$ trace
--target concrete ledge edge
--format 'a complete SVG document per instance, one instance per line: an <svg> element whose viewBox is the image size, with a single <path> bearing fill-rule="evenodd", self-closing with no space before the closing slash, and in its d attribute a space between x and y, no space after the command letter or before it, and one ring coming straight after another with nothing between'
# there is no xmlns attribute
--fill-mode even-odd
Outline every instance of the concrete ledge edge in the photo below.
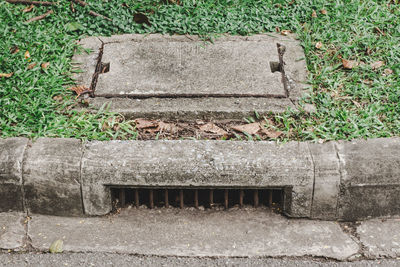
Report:
<svg viewBox="0 0 400 267"><path fill-rule="evenodd" d="M155 141L100 141L82 142L76 139L50 138L40 138L31 144L27 138L16 138L0 139L0 197L3 201L0 207L0 211L24 211L32 213L66 216L97 215L107 214L111 209L110 189L107 185L124 186L238 186L284 187L291 190L285 202L285 213L289 216L316 219L350 221L400 215L400 137L330 142L319 144L309 142L289 142L285 144L264 141L254 142L224 141L185 141L177 140Z"/></svg>

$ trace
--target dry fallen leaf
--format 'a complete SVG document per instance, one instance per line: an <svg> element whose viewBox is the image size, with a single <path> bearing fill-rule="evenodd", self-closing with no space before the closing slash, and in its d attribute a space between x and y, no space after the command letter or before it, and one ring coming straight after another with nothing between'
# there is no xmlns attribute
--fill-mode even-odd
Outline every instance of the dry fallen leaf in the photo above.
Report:
<svg viewBox="0 0 400 267"><path fill-rule="evenodd" d="M57 96L53 96L53 100L58 101L59 102L63 100L63 97L60 95L55 95Z"/></svg>
<svg viewBox="0 0 400 267"><path fill-rule="evenodd" d="M167 123L160 121L158 124L157 131L163 133L161 132L176 133L179 131L180 128L175 124L173 123Z"/></svg>
<svg viewBox="0 0 400 267"><path fill-rule="evenodd" d="M27 68L30 70L34 68L37 64L38 63L32 63L30 64L29 64Z"/></svg>
<svg viewBox="0 0 400 267"><path fill-rule="evenodd" d="M46 63L42 63L41 66L42 69L47 69L50 64L50 62L44 62Z"/></svg>
<svg viewBox="0 0 400 267"><path fill-rule="evenodd" d="M28 8L27 6L25 9L24 8L22 12L26 13L32 11L34 7L33 3L32 6L31 4Z"/></svg>
<svg viewBox="0 0 400 267"><path fill-rule="evenodd" d="M388 68L384 70L384 75L389 75L393 73L393 70L392 70Z"/></svg>
<svg viewBox="0 0 400 267"><path fill-rule="evenodd" d="M154 120L147 120L140 118L136 119L134 121L136 125L136 128L139 129L153 128L158 127L158 122Z"/></svg>
<svg viewBox="0 0 400 267"><path fill-rule="evenodd" d="M0 73L0 78L5 77L6 78L10 78L13 74L13 72L9 73Z"/></svg>
<svg viewBox="0 0 400 267"><path fill-rule="evenodd" d="M14 46L10 48L10 52L11 54L15 54L19 52L19 50L18 46Z"/></svg>
<svg viewBox="0 0 400 267"><path fill-rule="evenodd" d="M376 32L384 36L386 35L385 32L380 29L381 28L376 27L374 28L375 32Z"/></svg>
<svg viewBox="0 0 400 267"><path fill-rule="evenodd" d="M280 34L285 36L291 33L291 30L283 30L280 32L282 33Z"/></svg>
<svg viewBox="0 0 400 267"><path fill-rule="evenodd" d="M358 63L356 61L348 60L342 58L342 60L343 68L348 69L352 69L357 66L358 66Z"/></svg>
<svg viewBox="0 0 400 267"><path fill-rule="evenodd" d="M321 11L320 9L320 13L324 15L327 15L328 13L326 9L322 9Z"/></svg>
<svg viewBox="0 0 400 267"><path fill-rule="evenodd" d="M145 14L139 12L135 14L134 15L134 22L138 23L139 24L148 24L146 25L151 26L151 24L148 18Z"/></svg>
<svg viewBox="0 0 400 267"><path fill-rule="evenodd" d="M321 49L323 45L322 42L317 42L315 46L317 49Z"/></svg>
<svg viewBox="0 0 400 267"><path fill-rule="evenodd" d="M63 251L63 240L58 240L54 241L50 246L49 251L51 253L62 253Z"/></svg>
<svg viewBox="0 0 400 267"><path fill-rule="evenodd" d="M228 133L223 129L210 122L206 124L205 124L198 128L202 131L219 135L227 135Z"/></svg>
<svg viewBox="0 0 400 267"><path fill-rule="evenodd" d="M85 93L89 93L93 91L89 90L91 89L84 86L75 86L77 87L72 87L68 89L73 91L77 94L77 98L78 97L83 94Z"/></svg>
<svg viewBox="0 0 400 267"><path fill-rule="evenodd" d="M262 129L262 133L266 134L268 136L266 137L273 138L275 138L273 139L277 138L283 134L282 132L273 130L271 129Z"/></svg>
<svg viewBox="0 0 400 267"><path fill-rule="evenodd" d="M247 134L253 135L257 133L261 128L259 123L258 122L254 122L249 124L241 125L232 126L232 130L233 129L240 132L245 133L249 133Z"/></svg>
<svg viewBox="0 0 400 267"><path fill-rule="evenodd" d="M30 58L30 54L28 50L27 50L24 55L25 59L26 59Z"/></svg>
<svg viewBox="0 0 400 267"><path fill-rule="evenodd" d="M317 14L315 10L313 10L312 13L312 17L315 18L317 17Z"/></svg>
<svg viewBox="0 0 400 267"><path fill-rule="evenodd" d="M370 64L370 65L373 70L374 68L374 70L379 68L384 65L384 62L382 61L377 61Z"/></svg>

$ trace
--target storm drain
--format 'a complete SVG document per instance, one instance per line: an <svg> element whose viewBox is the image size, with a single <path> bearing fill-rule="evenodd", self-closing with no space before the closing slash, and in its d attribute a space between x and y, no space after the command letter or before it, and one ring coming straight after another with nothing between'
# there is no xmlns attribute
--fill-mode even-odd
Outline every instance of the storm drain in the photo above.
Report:
<svg viewBox="0 0 400 267"><path fill-rule="evenodd" d="M120 207L133 206L137 207L144 206L151 209L157 207L163 207L167 208L172 207L183 208L187 207L202 208L227 208L237 207L241 208L245 206L262 207L268 207L277 210L281 210L284 202L284 189L269 189L249 188L243 189L221 188L193 189L195 188L143 188L111 187L112 202L114 207Z"/></svg>

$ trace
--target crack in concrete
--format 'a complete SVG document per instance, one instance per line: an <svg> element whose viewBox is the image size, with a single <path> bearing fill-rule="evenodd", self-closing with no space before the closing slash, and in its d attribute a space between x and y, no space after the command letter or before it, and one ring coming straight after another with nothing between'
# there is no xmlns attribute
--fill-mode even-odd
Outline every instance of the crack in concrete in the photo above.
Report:
<svg viewBox="0 0 400 267"><path fill-rule="evenodd" d="M82 165L83 159L85 152L85 143L81 141L81 155L80 159L79 174L79 175L80 193L82 209L82 213L85 214L84 200L83 197L83 190L82 173Z"/></svg>
<svg viewBox="0 0 400 267"><path fill-rule="evenodd" d="M316 170L314 158L311 150L310 145L309 143L306 143L309 151L311 160L313 167L313 184L312 191L311 202L310 217L312 217L313 213L314 200L315 188L316 174Z"/></svg>
<svg viewBox="0 0 400 267"><path fill-rule="evenodd" d="M336 203L336 217L338 217L339 213L339 206L340 194L342 182L343 177L342 164L342 160L340 157L339 152L339 148L337 147L338 143L336 142L334 142L334 147L336 154L337 159L339 164L338 165L338 170L340 179L339 182L339 190Z"/></svg>
<svg viewBox="0 0 400 267"><path fill-rule="evenodd" d="M29 221L33 218L26 214L26 215L23 219L22 217L21 223L24 227L25 235L24 235L22 244L23 244L22 248L26 251L28 252L35 251L35 249L32 244L32 240L30 236L29 235Z"/></svg>
<svg viewBox="0 0 400 267"><path fill-rule="evenodd" d="M363 244L359 235L357 232L357 228L362 223L358 222L339 222L340 227L343 233L347 234L359 247L359 249L358 254L355 254L349 258L357 257L358 260L368 259L367 255L366 254L367 247Z"/></svg>
<svg viewBox="0 0 400 267"><path fill-rule="evenodd" d="M92 76L92 80L90 86L90 97L95 97L94 92L96 88L98 77L99 73L100 74L102 66L102 59L104 47L105 44L104 43L100 38L98 38L101 43L102 43L100 48L99 49L99 53L97 59L97 61L94 74Z"/></svg>
<svg viewBox="0 0 400 267"><path fill-rule="evenodd" d="M26 201L26 194L25 185L24 170L25 162L27 157L27 153L30 147L32 147L32 141L30 140L29 139L24 149L21 165L21 186L22 202L22 206L24 213L25 211L28 217L29 213L29 212Z"/></svg>

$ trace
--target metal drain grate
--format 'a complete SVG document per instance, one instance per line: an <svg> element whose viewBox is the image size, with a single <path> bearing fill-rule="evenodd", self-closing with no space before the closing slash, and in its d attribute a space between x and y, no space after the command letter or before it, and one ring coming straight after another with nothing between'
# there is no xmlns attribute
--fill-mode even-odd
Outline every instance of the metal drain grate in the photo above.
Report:
<svg viewBox="0 0 400 267"><path fill-rule="evenodd" d="M191 207L197 208L202 207L207 208L222 207L226 209L236 206L241 207L248 205L255 207L265 207L281 209L284 202L284 189L267 189L253 188L247 189L217 188L213 189L179 188L141 188L119 187L111 187L111 194L114 207L123 207L130 205L138 207L144 205L151 209L155 207L180 207L178 208Z"/></svg>

